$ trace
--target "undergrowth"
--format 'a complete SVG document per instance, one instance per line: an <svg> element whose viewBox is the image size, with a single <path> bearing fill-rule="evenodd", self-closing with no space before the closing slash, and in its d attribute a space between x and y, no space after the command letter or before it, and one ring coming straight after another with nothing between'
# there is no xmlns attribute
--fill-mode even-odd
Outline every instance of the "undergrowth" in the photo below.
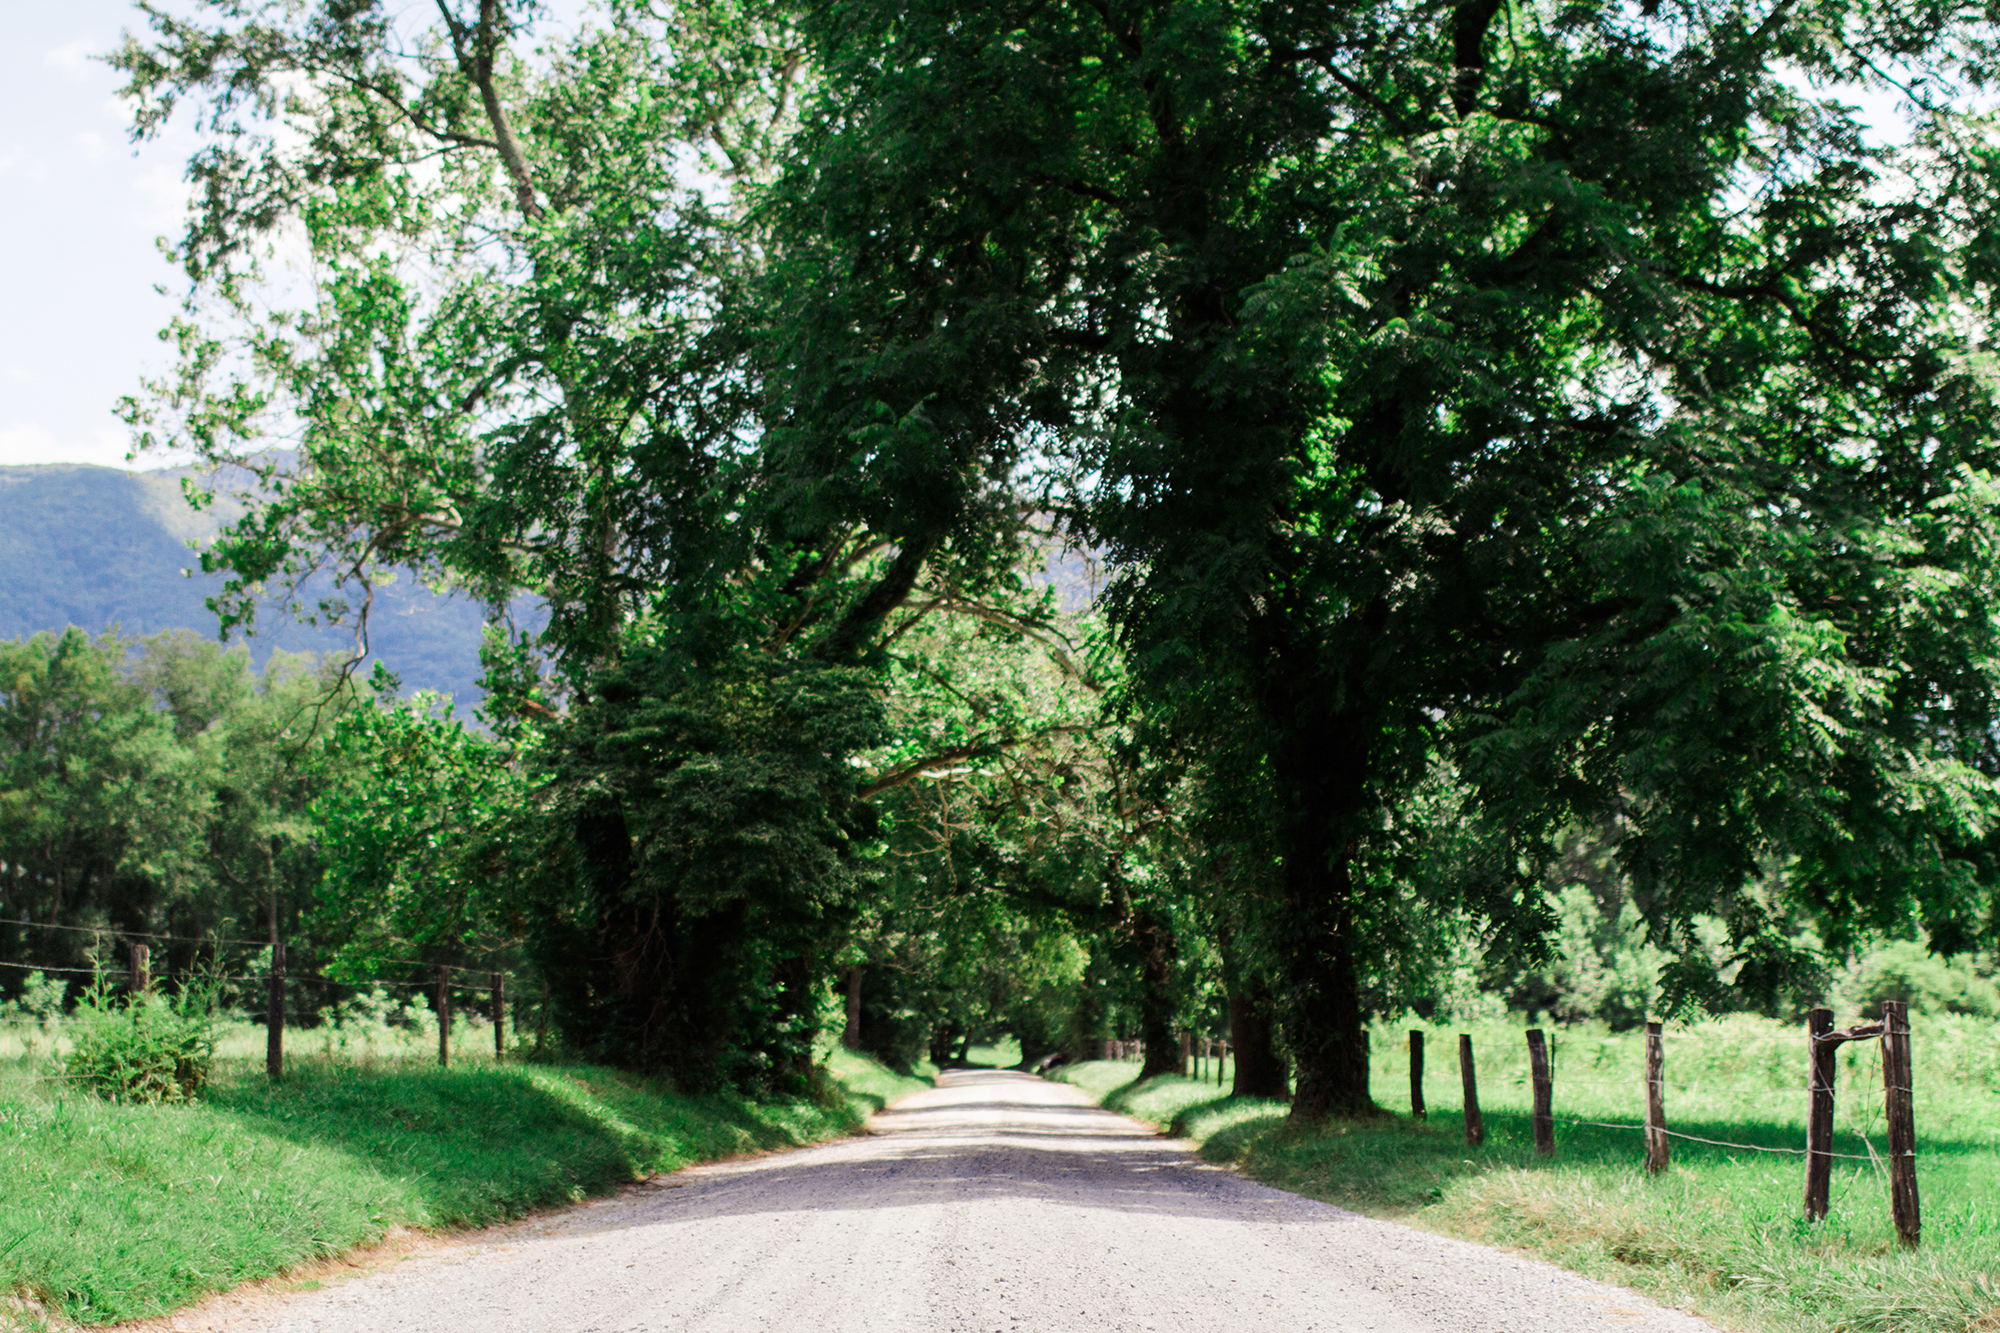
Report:
<svg viewBox="0 0 2000 1333"><path fill-rule="evenodd" d="M1674 1140L1672 1166L1658 1178L1643 1173L1643 1137L1632 1130L1559 1122L1555 1157L1534 1154L1522 1030L1498 1025L1474 1028L1486 1142L1474 1150L1463 1139L1455 1032L1428 1028L1427 1120L1394 1113L1307 1130L1290 1124L1283 1103L1230 1098L1212 1086L1174 1077L1135 1082L1135 1063L1090 1062L1059 1073L1103 1104L1195 1141L1208 1160L1235 1163L1272 1186L1463 1238L1525 1250L1582 1273L1631 1286L1734 1327L1795 1333L1989 1333L2000 1328L2000 1038L1992 1025L1929 1019L1917 1036L1915 1089L1924 1233L1915 1253L1896 1245L1882 1173L1869 1157L1882 1151L1880 1072L1869 1047L1843 1047L1839 1129L1832 1214L1817 1226L1801 1221L1802 1158L1780 1150L1803 1145L1803 1038L1790 1025L1732 1017L1676 1034L1667 1049L1667 1123L1680 1132L1751 1147L1728 1147ZM1578 1031L1558 1033L1554 1106L1559 1120L1639 1121L1643 1045L1637 1036ZM1374 1032L1374 1096L1408 1107L1405 1027Z"/></svg>
<svg viewBox="0 0 2000 1333"><path fill-rule="evenodd" d="M275 1086L247 1065L221 1070L201 1101L175 1106L113 1104L57 1086L44 1095L0 1095L0 1294L22 1298L64 1320L94 1326L160 1314L220 1290L374 1242L395 1228L451 1228L483 1225L608 1191L658 1172L741 1153L801 1144L844 1134L887 1101L927 1085L845 1052L832 1053L835 1095L816 1101L762 1103L735 1096L682 1096L636 1076L600 1067L485 1063L444 1070L415 1063L358 1068L301 1061Z"/></svg>

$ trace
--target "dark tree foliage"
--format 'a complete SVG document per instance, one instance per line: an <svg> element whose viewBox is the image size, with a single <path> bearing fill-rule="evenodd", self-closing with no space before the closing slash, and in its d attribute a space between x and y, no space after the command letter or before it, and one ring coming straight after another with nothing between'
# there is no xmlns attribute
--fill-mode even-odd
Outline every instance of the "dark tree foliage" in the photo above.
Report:
<svg viewBox="0 0 2000 1333"><path fill-rule="evenodd" d="M1742 956L1777 963L1783 946L1744 885L1769 860L1838 930L1915 915L1948 940L1991 928L1985 831L1991 804L1991 405L1982 335L1990 300L1988 149L1962 123L1925 103L1908 152L1870 148L1853 116L1807 81L1881 81L1876 60L1894 58L1922 100L1983 77L1991 33L1974 17L1808 3L1294 5L1084 0L1026 5L851 4L812 12L824 96L796 144L794 218L834 218L853 255L845 298L890 365L934 336L1002 340L1016 382L989 379L1069 469L1074 520L1120 570L1108 602L1145 705L1187 746L1247 745L1268 791L1287 953L1281 999L1303 1118L1367 1109L1363 979L1414 910L1406 883L1367 870L1413 792L1449 765L1492 830L1468 873L1435 882L1431 910L1468 910L1507 937L1547 926L1534 876L1562 826L1614 812L1634 830L1619 850L1661 939L1681 939L1694 912L1726 916Z"/></svg>
<svg viewBox="0 0 2000 1333"><path fill-rule="evenodd" d="M880 742L881 704L865 673L741 654L702 667L675 653L635 647L601 677L554 747L550 814L525 896L531 956L549 982L567 1032L578 1046L605 1059L668 1071L687 1087L727 1084L798 1093L809 1078L821 983L855 916L862 883L853 849L873 833L874 811L854 796L860 777L846 757Z"/></svg>
<svg viewBox="0 0 2000 1333"><path fill-rule="evenodd" d="M1661 944L1688 945L1694 915L1721 915L1747 969L1776 976L1792 962L1759 876L1841 933L1920 922L1947 948L1992 932L1993 686L1992 149L1948 101L1992 67L1991 33L1977 14L1811 0L1517 4L1413 0L1317 5L1190 0L630 5L524 59L525 6L445 4L428 34L377 5L226 2L183 16L147 7L153 34L119 53L144 133L190 102L210 143L192 165L201 200L177 252L195 283L176 376L129 413L143 434L261 470L259 506L216 544L231 619L257 584L332 569L363 606L386 567L474 588L498 610L521 588L549 598L549 633L494 646L497 722L553 755L536 836L548 851L542 926L577 1037L702 1078L789 1079L855 890L864 801L953 759L986 759L1022 738L1000 726L857 779L911 626L939 610L1038 634L1049 620L1013 579L1038 516L1057 515L1113 565L1106 605L1125 659L1122 721L1164 775L1207 774L1230 798L1188 826L1208 843L1189 885L1234 861L1257 904L1232 947L1277 966L1272 992L1306 1119L1369 1109L1363 1017L1408 985L1439 932L1476 922L1499 953L1527 949L1550 925L1539 879L1564 829L1617 820L1619 863ZM1077 915L1171 974L1166 895L1116 905L1144 800L1119 801L1070 883ZM272 318L256 305L261 244L297 223L316 273L313 305ZM1895 77L1914 107L1911 145L1882 150L1824 86ZM284 433L295 461L257 460Z"/></svg>

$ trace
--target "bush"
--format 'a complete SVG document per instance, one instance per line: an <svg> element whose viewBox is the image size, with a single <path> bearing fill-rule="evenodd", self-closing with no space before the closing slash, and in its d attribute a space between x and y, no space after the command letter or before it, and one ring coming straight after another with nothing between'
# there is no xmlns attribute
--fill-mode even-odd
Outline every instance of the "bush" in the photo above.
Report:
<svg viewBox="0 0 2000 1333"><path fill-rule="evenodd" d="M190 984L173 998L150 992L118 1003L101 982L85 991L77 1016L77 1034L62 1069L67 1080L110 1101L158 1104L195 1100L208 1083L214 1059L216 987L212 984Z"/></svg>
<svg viewBox="0 0 2000 1333"><path fill-rule="evenodd" d="M1850 969L1839 998L1862 1015L1877 1015L1884 999L1907 1002L1913 1011L1924 1014L1959 1014L1982 1018L2000 1018L2000 991L1981 965L1985 959L1962 956L1948 959L1930 953L1925 943L1897 940L1861 957Z"/></svg>
<svg viewBox="0 0 2000 1333"><path fill-rule="evenodd" d="M28 972L21 994L14 1000L0 1004L0 1019L29 1023L51 1032L60 1024L66 987L62 982L48 980L42 971L36 970Z"/></svg>

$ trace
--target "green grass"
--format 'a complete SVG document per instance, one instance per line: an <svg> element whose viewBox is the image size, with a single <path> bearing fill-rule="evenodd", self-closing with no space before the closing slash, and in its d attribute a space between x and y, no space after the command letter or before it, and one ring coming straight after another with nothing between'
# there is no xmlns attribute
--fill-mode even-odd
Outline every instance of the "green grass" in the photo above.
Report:
<svg viewBox="0 0 2000 1333"><path fill-rule="evenodd" d="M445 1070L411 1060L364 1067L301 1059L275 1087L252 1066L231 1062L201 1104L184 1107L117 1106L41 1083L0 1090L0 1292L26 1298L65 1320L100 1325L160 1314L211 1293L376 1241L395 1227L448 1228L482 1225L601 1193L649 1175L739 1153L795 1145L848 1133L870 1110L927 1084L843 1051L828 1059L841 1091L819 1102L758 1103L740 1097L676 1095L640 1078L599 1067L470 1062Z"/></svg>
<svg viewBox="0 0 2000 1333"><path fill-rule="evenodd" d="M1474 1027L1486 1145L1474 1151L1464 1144L1454 1030L1427 1028L1426 1122L1399 1113L1302 1132L1287 1124L1282 1104L1224 1098L1211 1086L1173 1077L1136 1085L1133 1063L1093 1062L1060 1072L1103 1104L1193 1139L1209 1160L1235 1162L1267 1184L1472 1240L1527 1250L1580 1272L1632 1286L1733 1327L1815 1333L1867 1329L1946 1333L2000 1329L2000 1033L1991 1024L1928 1017L1917 1022L1914 1078L1923 1218L1923 1246L1913 1254L1896 1246L1882 1173L1869 1161L1836 1161L1831 1216L1815 1227L1799 1220L1804 1168L1799 1156L1675 1141L1673 1166L1657 1179L1644 1174L1642 1135L1629 1130L1559 1123L1553 1159L1533 1153L1525 1052L1519 1026ZM1804 1038L1790 1025L1736 1016L1670 1034L1666 1067L1668 1124L1681 1132L1773 1149L1803 1146ZM1637 1123L1642 1105L1641 1038L1582 1030L1556 1034L1555 1110L1558 1118ZM1882 1151L1880 1070L1872 1043L1842 1048L1836 1152ZM1407 1026L1374 1032L1373 1085L1378 1102L1408 1109Z"/></svg>
<svg viewBox="0 0 2000 1333"><path fill-rule="evenodd" d="M1022 1050L1018 1040L1010 1036L1003 1036L990 1043L970 1045L967 1049L967 1063L976 1067L1009 1068L1019 1064L1022 1059Z"/></svg>

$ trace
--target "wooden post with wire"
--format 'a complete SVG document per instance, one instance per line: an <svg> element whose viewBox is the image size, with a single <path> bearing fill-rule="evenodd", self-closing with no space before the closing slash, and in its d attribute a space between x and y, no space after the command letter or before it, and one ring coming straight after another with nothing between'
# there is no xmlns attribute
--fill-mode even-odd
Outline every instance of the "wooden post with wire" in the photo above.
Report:
<svg viewBox="0 0 2000 1333"><path fill-rule="evenodd" d="M1483 1143L1483 1122L1479 1107L1473 1045L1471 1034L1459 1034L1459 1056L1463 1094L1465 1139L1468 1147L1480 1147Z"/></svg>
<svg viewBox="0 0 2000 1333"><path fill-rule="evenodd" d="M1526 1033L1533 1087L1533 1132L1536 1151L1541 1155L1552 1155L1554 1151L1554 1125L1552 1111L1552 1080L1549 1060L1543 1030L1530 1028Z"/></svg>
<svg viewBox="0 0 2000 1333"><path fill-rule="evenodd" d="M444 964L437 967L437 993L436 1016L438 1024L438 1057L440 1068L449 1066L451 1017L450 1006L450 968Z"/></svg>
<svg viewBox="0 0 2000 1333"><path fill-rule="evenodd" d="M1832 1140L1835 1115L1836 1056L1839 1042L1831 1038L1833 1015L1831 1008L1813 1008L1807 1015L1809 1105L1804 1210L1808 1222L1824 1220L1829 1206Z"/></svg>
<svg viewBox="0 0 2000 1333"><path fill-rule="evenodd" d="M135 997L146 994L150 989L149 945L142 943L134 943L130 947L131 994Z"/></svg>
<svg viewBox="0 0 2000 1333"><path fill-rule="evenodd" d="M283 1072L284 986L285 948L283 942L274 942L271 948L271 963L268 982L267 1011L267 1077L274 1081L281 1079Z"/></svg>
<svg viewBox="0 0 2000 1333"><path fill-rule="evenodd" d="M505 1036L505 986L504 973L495 971L490 974L491 1017L494 1033L496 1059L504 1059L506 1053Z"/></svg>
<svg viewBox="0 0 2000 1333"><path fill-rule="evenodd" d="M1663 1063L1664 1059L1662 1024L1656 1020L1645 1023L1646 1069L1646 1168L1649 1174L1658 1174L1669 1165L1671 1154L1664 1113Z"/></svg>
<svg viewBox="0 0 2000 1333"><path fill-rule="evenodd" d="M1892 1214L1901 1245L1914 1249L1920 1241L1920 1209L1915 1167L1915 1136L1912 1099L1911 1033L1905 1001L1885 1001L1882 1006L1881 1050L1885 1093L1885 1112Z"/></svg>
<svg viewBox="0 0 2000 1333"><path fill-rule="evenodd" d="M1410 1069L1409 1073L1412 1114L1413 1119L1424 1120L1427 1116L1422 1087L1424 1064L1424 1034L1419 1029L1408 1032Z"/></svg>

